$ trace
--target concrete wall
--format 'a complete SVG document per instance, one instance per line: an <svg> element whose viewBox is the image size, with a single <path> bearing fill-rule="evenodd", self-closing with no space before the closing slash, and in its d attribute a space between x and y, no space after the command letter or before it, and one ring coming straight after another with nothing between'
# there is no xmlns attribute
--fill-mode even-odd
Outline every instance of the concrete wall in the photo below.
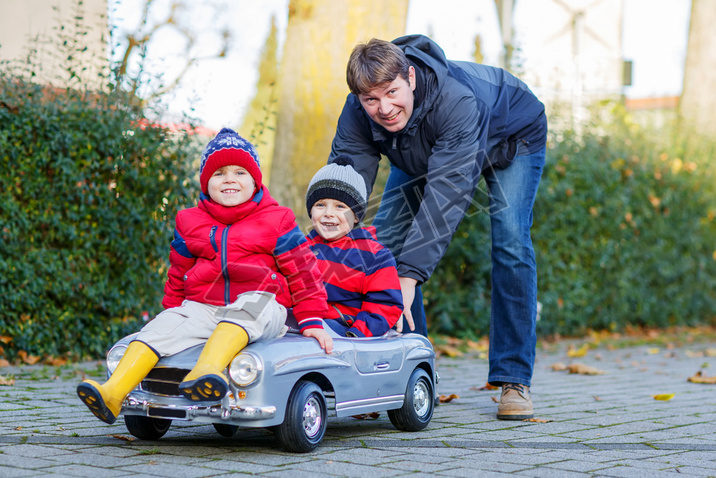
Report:
<svg viewBox="0 0 716 478"><path fill-rule="evenodd" d="M82 6L78 8L78 0L0 0L0 61L8 61L14 64L25 61L29 55L34 59L33 63L42 69L36 69L37 76L36 80L56 86L63 86L69 76L67 72L68 57L71 53L80 66L78 74L86 84L99 86L102 82L98 75L104 69L108 67L107 45L108 41L107 6L106 0L84 0ZM88 49L83 52L68 50L62 46L63 40L69 40L68 44L72 45L72 39L77 41L76 46ZM77 29L75 16L83 17Z"/></svg>

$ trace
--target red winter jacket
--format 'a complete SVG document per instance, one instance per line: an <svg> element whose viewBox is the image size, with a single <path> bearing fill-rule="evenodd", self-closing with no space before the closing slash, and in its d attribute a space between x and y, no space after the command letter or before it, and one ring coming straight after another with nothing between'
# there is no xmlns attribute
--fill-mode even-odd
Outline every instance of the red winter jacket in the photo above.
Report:
<svg viewBox="0 0 716 478"><path fill-rule="evenodd" d="M278 302L288 308L292 307L301 330L322 327L321 317L325 316L327 309L326 294L315 258L297 224L293 212L288 208L279 206L264 186L249 202L233 207L223 207L202 194L199 206L179 211L176 217L176 225L170 253L170 265L163 303L165 308L180 306L185 299L208 304L222 306L234 302L239 294L250 291L266 291L275 294Z"/></svg>

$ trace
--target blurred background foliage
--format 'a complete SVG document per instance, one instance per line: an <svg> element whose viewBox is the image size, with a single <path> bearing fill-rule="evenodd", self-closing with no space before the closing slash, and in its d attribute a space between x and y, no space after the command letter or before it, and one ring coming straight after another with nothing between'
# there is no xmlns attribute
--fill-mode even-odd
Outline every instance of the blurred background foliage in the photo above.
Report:
<svg viewBox="0 0 716 478"><path fill-rule="evenodd" d="M658 127L638 125L618 102L595 105L591 119L580 136L569 130L550 134L546 164L534 210L533 240L538 264L538 300L543 305L537 331L541 334L581 335L591 330L623 331L628 327L662 327L703 324L716 325L716 177L713 166L716 142L697 137L674 123ZM471 214L463 221L440 265L424 287L430 332L469 337L488 334L490 294L489 216L483 212L487 205L484 195L478 194Z"/></svg>
<svg viewBox="0 0 716 478"><path fill-rule="evenodd" d="M90 85L84 81L77 53L83 51L82 36L61 37L55 52L67 74L61 86L34 81L40 60L30 55L22 67L0 62L0 359L35 356L99 357L121 336L139 329L145 311L149 317L159 313L175 211L196 203L198 152L208 138L194 136L190 118L182 128L161 126L153 120L162 116L148 99L139 97L142 79L130 76L121 63ZM541 314L537 329L541 335L580 335L590 330L620 331L632 326L716 325L716 180L712 164L716 146L714 139L687 128L684 114L664 122L635 121L618 100L595 104L586 123L575 125L552 107L550 115L551 132L546 165L535 208L533 235L537 255ZM316 49L307 39L313 30L331 29L338 17L336 3L302 1L295 4L286 39L296 50L278 66L276 30L272 28L261 57L256 97L241 128L270 159L275 149L285 152L264 168L280 172L289 182L300 169L308 179L324 161L332 131L320 132L321 141L295 135L291 127L307 114L337 116L345 95L336 89L327 103L320 87L327 79L314 75L317 84L303 86L302 99L321 97L320 111L289 103L293 96L282 90L280 69L290 84L291 71L305 66L301 52ZM482 187L439 267L424 288L430 333L475 338L489 333L490 282L489 221ZM340 78L351 43L345 40L322 53L332 55ZM377 206L388 163L383 161L370 207ZM289 191L300 200L305 187ZM386 20L384 37L395 36ZM298 143L310 148L288 154ZM294 208L298 218L306 215L301 205ZM358 26L369 32L371 21ZM304 84L312 73L295 80Z"/></svg>
<svg viewBox="0 0 716 478"><path fill-rule="evenodd" d="M143 111L126 91L114 88L103 91L85 89L76 76L63 87L51 87L29 81L33 71L17 70L4 65L0 72L0 339L0 354L13 359L19 350L32 354L60 356L102 356L113 341L139 328L143 311L157 312L160 308L175 211L188 205L197 194L194 161L197 155L193 140L188 134L177 134L147 121Z"/></svg>

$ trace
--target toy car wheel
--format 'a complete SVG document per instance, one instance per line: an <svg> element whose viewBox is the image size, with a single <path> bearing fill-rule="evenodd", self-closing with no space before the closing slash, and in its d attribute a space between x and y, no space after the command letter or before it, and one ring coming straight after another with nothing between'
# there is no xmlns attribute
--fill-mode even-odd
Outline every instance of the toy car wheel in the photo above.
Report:
<svg viewBox="0 0 716 478"><path fill-rule="evenodd" d="M434 391L432 382L428 374L422 368L417 368L413 372L408 382L404 403L401 409L389 410L388 415L392 423L397 429L405 431L419 431L426 427L431 420L434 408Z"/></svg>
<svg viewBox="0 0 716 478"><path fill-rule="evenodd" d="M136 437L145 440L156 440L164 436L170 427L172 420L140 416L129 415L124 417L125 424L129 432Z"/></svg>
<svg viewBox="0 0 716 478"><path fill-rule="evenodd" d="M324 436L327 424L326 425L327 408L325 398L321 389L315 383L308 381L299 381L294 388L288 401L284 422L275 428L275 435L282 447L289 451L303 453L312 451L320 444Z"/></svg>
<svg viewBox="0 0 716 478"><path fill-rule="evenodd" d="M213 425L216 431L223 437L230 438L234 437L239 427L234 425L222 424L218 423L214 423Z"/></svg>

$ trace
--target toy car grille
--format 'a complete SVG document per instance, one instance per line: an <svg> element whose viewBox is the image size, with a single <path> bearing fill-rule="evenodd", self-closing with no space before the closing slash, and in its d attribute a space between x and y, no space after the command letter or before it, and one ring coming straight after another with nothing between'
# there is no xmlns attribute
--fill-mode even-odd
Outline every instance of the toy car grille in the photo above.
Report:
<svg viewBox="0 0 716 478"><path fill-rule="evenodd" d="M141 389L148 392L164 395L173 396L180 396L179 385L183 380L185 376L189 373L190 370L173 368L155 368L147 375L140 385Z"/></svg>

